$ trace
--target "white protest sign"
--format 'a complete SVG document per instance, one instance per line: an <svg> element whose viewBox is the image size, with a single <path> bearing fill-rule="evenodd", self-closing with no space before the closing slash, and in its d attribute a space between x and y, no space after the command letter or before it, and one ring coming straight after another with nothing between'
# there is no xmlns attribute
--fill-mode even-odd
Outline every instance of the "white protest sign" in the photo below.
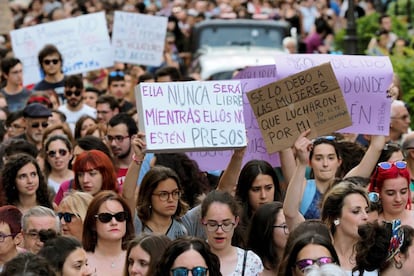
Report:
<svg viewBox="0 0 414 276"><path fill-rule="evenodd" d="M162 63L167 24L167 17L155 16L133 13L115 11L114 22L112 36L112 43L115 53L115 60L121 62L154 66L158 66Z"/></svg>
<svg viewBox="0 0 414 276"><path fill-rule="evenodd" d="M246 135L243 112L242 87L240 81L230 80L229 81L187 82L155 83L140 83L135 90L139 115L139 125L141 130L145 132L146 136L147 150L151 152L167 152L212 150L236 148L246 146Z"/></svg>
<svg viewBox="0 0 414 276"><path fill-rule="evenodd" d="M11 36L12 46L15 56L22 60L23 66L23 79L24 85L36 83L42 79L42 74L38 62L38 52L47 44L54 44L63 56L63 72L67 75L81 73L106 67L113 66L113 52L111 46L104 12L95 13L33 26L12 31Z"/></svg>

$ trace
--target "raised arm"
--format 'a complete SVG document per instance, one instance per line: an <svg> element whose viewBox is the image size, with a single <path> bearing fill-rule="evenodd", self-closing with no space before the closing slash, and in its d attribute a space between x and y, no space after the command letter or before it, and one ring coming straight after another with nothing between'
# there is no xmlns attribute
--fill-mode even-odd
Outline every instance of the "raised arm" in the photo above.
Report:
<svg viewBox="0 0 414 276"><path fill-rule="evenodd" d="M385 136L380 135L376 135L371 138L370 144L360 163L346 174L345 177L358 176L368 178L371 176L371 173L374 169L380 156L383 149L386 141Z"/></svg>
<svg viewBox="0 0 414 276"><path fill-rule="evenodd" d="M296 141L294 145L296 152L296 166L294 172L290 181L287 189L283 206L284 216L285 214L286 223L290 231L291 231L300 223L305 220L303 216L300 212L300 206L304 191L306 183L305 175L307 166L309 162L309 155L312 143L306 136L310 134L310 129L301 134Z"/></svg>
<svg viewBox="0 0 414 276"><path fill-rule="evenodd" d="M140 132L134 136L131 144L134 151L134 159L130 164L124 181L122 193L123 198L127 201L129 207L130 207L133 218L135 215L136 202L138 194L139 189L137 186L137 182L142 163L145 157L146 144L144 140L145 134Z"/></svg>
<svg viewBox="0 0 414 276"><path fill-rule="evenodd" d="M234 195L234 188L237 184L238 178L241 170L243 158L246 150L246 147L242 147L244 148L235 149L228 165L221 177L218 184L217 189L218 190L224 191Z"/></svg>

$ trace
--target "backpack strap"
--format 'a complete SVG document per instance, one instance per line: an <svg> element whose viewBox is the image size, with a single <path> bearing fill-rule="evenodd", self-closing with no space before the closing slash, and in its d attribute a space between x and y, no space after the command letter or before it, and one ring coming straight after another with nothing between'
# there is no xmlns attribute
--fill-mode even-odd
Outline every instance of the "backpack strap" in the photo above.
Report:
<svg viewBox="0 0 414 276"><path fill-rule="evenodd" d="M306 185L302 199L300 207L300 213L303 215L305 215L309 208L316 193L316 184L314 179L309 179L311 180L307 180Z"/></svg>
<svg viewBox="0 0 414 276"><path fill-rule="evenodd" d="M244 250L243 266L242 271L242 276L246 275L245 274L245 270L246 264L247 255L248 251L246 250Z"/></svg>

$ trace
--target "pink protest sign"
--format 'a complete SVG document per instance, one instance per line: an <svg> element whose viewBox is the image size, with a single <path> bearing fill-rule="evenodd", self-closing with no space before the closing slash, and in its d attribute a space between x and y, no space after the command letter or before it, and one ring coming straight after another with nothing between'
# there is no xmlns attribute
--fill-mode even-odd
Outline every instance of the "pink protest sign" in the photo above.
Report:
<svg viewBox="0 0 414 276"><path fill-rule="evenodd" d="M243 108L244 120L246 128L248 144L245 156L243 160L243 164L253 159L265 160L274 166L280 166L279 154L271 154L267 153L265 144L252 109L247 98L246 93L250 91L271 83L277 80L275 65L267 65L265 66L248 67L240 72L232 79L236 79L240 80L243 89ZM197 162L202 170L210 170L225 169L232 155L232 151L211 151L207 152L191 152L186 154ZM260 78L261 76L265 76L265 78Z"/></svg>
<svg viewBox="0 0 414 276"><path fill-rule="evenodd" d="M341 130L339 132L368 134L381 135L388 135L389 131L391 100L387 98L387 90L392 81L393 75L392 65L388 57L357 56L339 55L330 55L299 54L295 55L279 55L275 57L277 69L277 75L279 79L283 78L326 62L330 62L343 94L347 105L348 111L351 117L352 125Z"/></svg>

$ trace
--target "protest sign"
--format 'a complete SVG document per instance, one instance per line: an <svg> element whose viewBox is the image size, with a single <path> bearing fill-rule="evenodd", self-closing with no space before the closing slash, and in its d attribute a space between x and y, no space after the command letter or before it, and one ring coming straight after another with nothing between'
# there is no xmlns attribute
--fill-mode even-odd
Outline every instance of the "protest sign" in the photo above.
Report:
<svg viewBox="0 0 414 276"><path fill-rule="evenodd" d="M241 82L233 81L187 82L155 83L142 83L137 86L135 91L139 113L139 128L146 133L147 151L152 152L163 152L203 150L216 150L242 147L246 145L246 138L243 114L242 91Z"/></svg>
<svg viewBox="0 0 414 276"><path fill-rule="evenodd" d="M63 73L67 75L81 73L106 67L113 66L113 52L111 46L104 12L99 12L67 19L37 25L16 30L11 32L11 37L13 52L23 63L23 81L24 85L36 83L42 79L42 74L38 62L38 52L47 44L54 44L62 54L63 58Z"/></svg>
<svg viewBox="0 0 414 276"><path fill-rule="evenodd" d="M299 135L304 131L310 128L312 129L310 138L326 134L351 125L351 121L344 98L338 84L330 64L327 63L301 72L247 93L248 98L261 130L268 152L273 153L292 146Z"/></svg>
<svg viewBox="0 0 414 276"><path fill-rule="evenodd" d="M343 93L352 121L352 125L338 131L345 133L356 133L378 135L388 135L389 132L391 99L387 98L387 90L392 82L393 74L393 69L389 57L383 57L344 55L329 55L300 54L296 55L279 55L276 57L277 61L277 71L278 77L283 78L323 63L330 62Z"/></svg>
<svg viewBox="0 0 414 276"><path fill-rule="evenodd" d="M155 16L133 13L115 11L114 22L112 36L112 43L115 53L115 60L121 62L154 66L158 66L162 63L167 24L167 17L163 16Z"/></svg>
<svg viewBox="0 0 414 276"><path fill-rule="evenodd" d="M0 10L0 34L7 34L12 30L14 29L14 21L11 9L9 7L9 1L7 0L0 0L0 7L2 7Z"/></svg>
<svg viewBox="0 0 414 276"><path fill-rule="evenodd" d="M274 65L256 66L248 67L239 72L233 79L236 80L240 80L243 92L243 112L248 143L242 163L243 165L247 162L254 159L265 160L275 167L280 166L280 162L278 154L269 154L266 150L265 144L255 117L246 95L246 91L256 89L277 80L276 75L276 66ZM220 151L188 152L187 154L191 159L195 160L203 171L220 170L225 169L232 155L233 151L224 150Z"/></svg>

